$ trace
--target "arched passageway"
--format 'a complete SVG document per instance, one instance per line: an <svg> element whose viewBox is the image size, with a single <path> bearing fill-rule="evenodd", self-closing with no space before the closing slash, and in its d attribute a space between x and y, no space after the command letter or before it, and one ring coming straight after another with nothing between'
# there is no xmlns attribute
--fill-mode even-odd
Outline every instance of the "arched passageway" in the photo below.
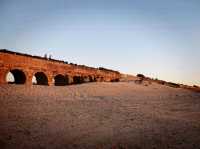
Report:
<svg viewBox="0 0 200 149"><path fill-rule="evenodd" d="M104 80L104 78L100 76L96 76L98 77L95 77L95 81L98 82L103 82Z"/></svg>
<svg viewBox="0 0 200 149"><path fill-rule="evenodd" d="M15 69L11 70L11 71L7 73L6 77L6 81L10 84L24 84L26 81L26 77L24 72L18 69Z"/></svg>
<svg viewBox="0 0 200 149"><path fill-rule="evenodd" d="M89 81L91 82L95 82L95 77L93 76L89 76Z"/></svg>
<svg viewBox="0 0 200 149"><path fill-rule="evenodd" d="M74 76L73 79L73 83L75 84L79 84L83 83L83 78L80 76Z"/></svg>
<svg viewBox="0 0 200 149"><path fill-rule="evenodd" d="M67 77L60 74L58 76L57 74L54 78L54 82L55 86L61 86L68 85L68 78Z"/></svg>
<svg viewBox="0 0 200 149"><path fill-rule="evenodd" d="M111 82L119 82L121 80L117 79L112 79Z"/></svg>
<svg viewBox="0 0 200 149"><path fill-rule="evenodd" d="M86 83L90 82L90 80L89 76L85 76L83 77L82 78L83 82Z"/></svg>
<svg viewBox="0 0 200 149"><path fill-rule="evenodd" d="M48 79L46 75L44 74L46 73L40 72L36 72L38 73L34 73L36 74L34 75L32 80L33 84L38 85L48 85Z"/></svg>

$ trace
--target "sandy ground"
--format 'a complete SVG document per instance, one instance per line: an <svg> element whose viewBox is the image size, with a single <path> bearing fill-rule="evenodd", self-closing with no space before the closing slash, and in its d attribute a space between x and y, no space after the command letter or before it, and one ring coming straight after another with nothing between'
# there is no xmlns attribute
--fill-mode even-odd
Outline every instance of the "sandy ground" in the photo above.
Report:
<svg viewBox="0 0 200 149"><path fill-rule="evenodd" d="M200 149L200 93L195 93L186 90L173 88L155 84L147 86L135 84L134 82L122 82L120 83L93 83L61 87L35 86L27 87L23 85L4 85L0 86L0 149L59 149L82 148L87 149L91 148L104 149L110 148L153 149Z"/></svg>

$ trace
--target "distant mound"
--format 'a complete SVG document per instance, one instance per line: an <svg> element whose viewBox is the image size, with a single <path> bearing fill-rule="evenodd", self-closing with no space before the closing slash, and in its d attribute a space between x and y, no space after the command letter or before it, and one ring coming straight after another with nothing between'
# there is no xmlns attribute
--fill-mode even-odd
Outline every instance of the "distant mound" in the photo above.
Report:
<svg viewBox="0 0 200 149"><path fill-rule="evenodd" d="M200 92L200 87L196 85L191 86L177 83L171 82L166 81L162 80L156 78L156 79L148 77L142 74L137 74L136 76L127 74L121 74L121 78L120 81L123 82L130 82L132 81L136 83L137 84L142 84L146 86L151 85L149 84L154 83L167 86L175 88L181 88L190 90L196 92Z"/></svg>

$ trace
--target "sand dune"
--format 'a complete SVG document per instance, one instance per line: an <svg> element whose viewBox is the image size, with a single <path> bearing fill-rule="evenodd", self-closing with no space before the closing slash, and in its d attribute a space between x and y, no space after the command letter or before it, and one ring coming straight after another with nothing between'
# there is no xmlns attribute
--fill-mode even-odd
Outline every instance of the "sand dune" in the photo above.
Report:
<svg viewBox="0 0 200 149"><path fill-rule="evenodd" d="M199 149L200 145L200 93L196 93L179 88L173 88L156 84L144 85L131 82L121 82L117 83L93 83L60 87L48 86L32 86L28 87L23 85L4 85L0 86L0 149L57 149L80 148L114 148L157 149L173 148L180 149Z"/></svg>

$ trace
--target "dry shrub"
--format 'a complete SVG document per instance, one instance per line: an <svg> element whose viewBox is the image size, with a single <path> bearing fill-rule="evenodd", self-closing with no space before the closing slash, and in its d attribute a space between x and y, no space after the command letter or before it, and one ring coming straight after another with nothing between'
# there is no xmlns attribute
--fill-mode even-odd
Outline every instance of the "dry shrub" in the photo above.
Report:
<svg viewBox="0 0 200 149"><path fill-rule="evenodd" d="M192 86L195 88L200 88L199 86L195 85Z"/></svg>
<svg viewBox="0 0 200 149"><path fill-rule="evenodd" d="M143 79L138 79L140 80L135 80L135 83L138 84L142 84L143 83Z"/></svg>
<svg viewBox="0 0 200 149"><path fill-rule="evenodd" d="M137 74L137 77L141 78L145 78L146 77L142 74Z"/></svg>
<svg viewBox="0 0 200 149"><path fill-rule="evenodd" d="M156 82L159 84L164 85L166 82L162 80L157 80Z"/></svg>
<svg viewBox="0 0 200 149"><path fill-rule="evenodd" d="M176 88L180 88L180 85L172 82L167 82L166 85L172 87Z"/></svg>

